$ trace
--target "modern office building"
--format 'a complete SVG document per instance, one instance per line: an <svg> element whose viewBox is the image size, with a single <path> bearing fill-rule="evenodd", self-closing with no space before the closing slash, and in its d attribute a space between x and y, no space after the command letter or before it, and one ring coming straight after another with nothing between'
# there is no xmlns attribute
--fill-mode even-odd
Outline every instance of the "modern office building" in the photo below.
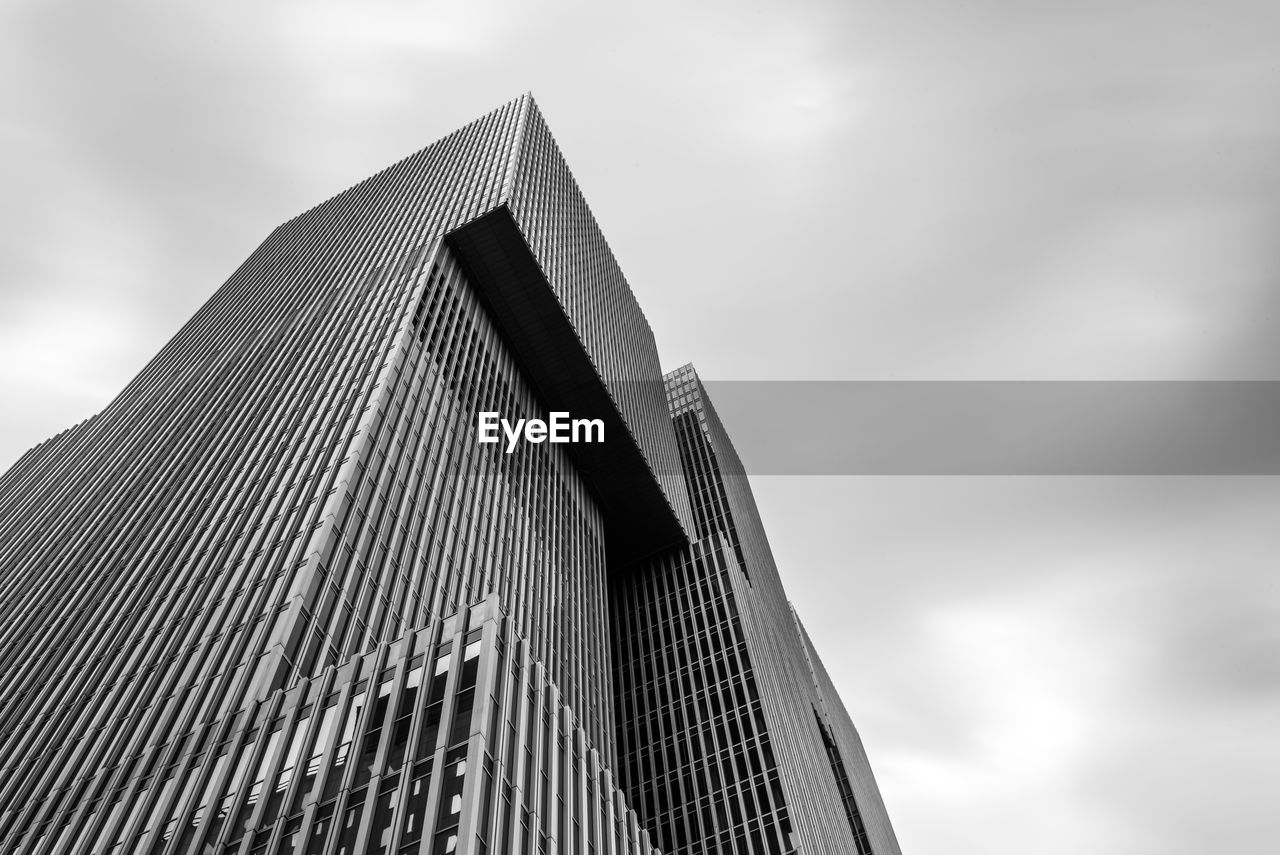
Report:
<svg viewBox="0 0 1280 855"><path fill-rule="evenodd" d="M531 97L522 97L279 227L103 412L30 450L0 481L0 851L42 853L564 853L897 853L898 848L859 739L785 596L741 465L691 366L662 377L650 328ZM480 441L480 412L515 421L568 413L598 424L603 442Z"/></svg>

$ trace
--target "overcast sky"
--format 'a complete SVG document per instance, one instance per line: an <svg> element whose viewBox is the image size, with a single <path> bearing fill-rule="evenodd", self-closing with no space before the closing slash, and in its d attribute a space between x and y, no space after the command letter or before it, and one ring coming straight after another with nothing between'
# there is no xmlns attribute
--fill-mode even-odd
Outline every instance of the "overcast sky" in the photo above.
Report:
<svg viewBox="0 0 1280 855"><path fill-rule="evenodd" d="M72 3L5 0L0 13L0 463L101 408L278 223L526 90L532 90L653 326L667 368L692 360L706 379L1010 380L1280 380L1280 8L1273 2L883 2L680 4L451 3ZM788 588L860 729L907 855L1165 855L1273 853L1280 829L1280 596L1275 585L1280 489L1274 478L766 477L754 485Z"/></svg>

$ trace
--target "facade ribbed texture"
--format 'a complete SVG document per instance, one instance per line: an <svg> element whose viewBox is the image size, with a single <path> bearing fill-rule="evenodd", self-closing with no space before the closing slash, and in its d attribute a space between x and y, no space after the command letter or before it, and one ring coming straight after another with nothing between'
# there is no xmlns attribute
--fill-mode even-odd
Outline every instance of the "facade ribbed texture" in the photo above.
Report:
<svg viewBox="0 0 1280 855"><path fill-rule="evenodd" d="M856 732L789 607L741 462L692 366L683 366L665 377L695 520L695 538L689 547L650 562L611 587L621 775L634 806L647 820L656 844L666 853L762 853L809 852L897 855L899 850ZM859 850L859 834L848 820L850 806L876 825L869 847ZM841 739L828 750L833 718Z"/></svg>
<svg viewBox="0 0 1280 855"><path fill-rule="evenodd" d="M795 763L846 764L844 791L834 771L827 802L842 822L851 798L868 814L859 786L866 759L823 671L796 652L807 694L827 698L789 735L800 714L779 700L773 662L751 645L777 632L798 652L798 637L768 555L743 477L703 494L722 445L668 400L650 328L532 99L524 96L279 227L103 412L30 450L0 480L0 847L43 853L651 853L650 830L683 852L697 836L669 837L678 803L723 805L728 779L700 778L671 799L636 745L637 722L654 712L639 678L661 686L646 628L658 602L693 603L719 646L683 649L741 711L715 750L750 751L755 820L724 819L717 840L773 840L783 849L813 830L811 851L847 851L800 805ZM529 356L538 327L516 329L492 300L513 282L553 294L556 359L578 352L594 372L626 442L618 469L657 487L638 503L634 527L663 533L631 555L610 546L632 507L601 485L602 462L563 445L521 443L515 451L476 442L476 412L546 418L565 394ZM525 278L500 280L513 258L501 218L516 227ZM745 569L767 581L759 603L746 593ZM711 706L689 722L720 723L727 707Z"/></svg>
<svg viewBox="0 0 1280 855"><path fill-rule="evenodd" d="M640 307L540 113L534 111L529 114L510 197L512 211L555 292L571 318L598 375L604 379L643 450L652 471L686 528L689 524L688 502L679 456L667 413L665 389L654 337Z"/></svg>
<svg viewBox="0 0 1280 855"><path fill-rule="evenodd" d="M869 852L899 852L896 838L860 737L803 626L793 611L797 630L813 682L815 719L822 734L824 746L828 752L834 777L846 779L838 782L843 805L858 847L859 855Z"/></svg>

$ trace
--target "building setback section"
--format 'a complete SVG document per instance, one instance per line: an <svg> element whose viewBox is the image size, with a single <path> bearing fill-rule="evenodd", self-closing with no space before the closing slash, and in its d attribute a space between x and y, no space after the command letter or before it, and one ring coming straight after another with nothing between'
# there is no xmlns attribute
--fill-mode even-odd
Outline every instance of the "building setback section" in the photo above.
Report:
<svg viewBox="0 0 1280 855"><path fill-rule="evenodd" d="M666 375L667 392L696 523L692 543L656 557L617 578L609 587L620 777L633 805L647 820L656 846L669 853L735 852L762 853L805 852L893 855L900 852L859 738L830 683L820 684L821 662L797 629L742 466L693 366L687 365Z"/></svg>
<svg viewBox="0 0 1280 855"><path fill-rule="evenodd" d="M512 350L529 375L547 410L568 412L574 417L603 420L605 443L574 443L566 446L576 468L589 484L604 518L607 547L612 567L622 565L687 541L688 537L642 450L576 332L572 322L552 290L507 206L503 205L448 234L447 241ZM666 397L656 380L629 382L630 387L646 381Z"/></svg>
<svg viewBox="0 0 1280 855"><path fill-rule="evenodd" d="M895 855L898 849L855 730L787 604L740 464L691 366L662 377L651 330L531 97L525 95L279 227L103 412L35 448L0 478L0 849L38 853L290 853L642 855L709 852ZM605 444L522 444L512 453L475 441L478 412L542 418L552 409L606 422Z"/></svg>

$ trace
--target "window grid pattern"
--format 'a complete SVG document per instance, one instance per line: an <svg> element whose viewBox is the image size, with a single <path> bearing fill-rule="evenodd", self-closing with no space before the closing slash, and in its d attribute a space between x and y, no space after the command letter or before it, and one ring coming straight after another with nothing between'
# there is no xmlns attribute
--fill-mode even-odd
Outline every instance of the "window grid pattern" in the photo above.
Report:
<svg viewBox="0 0 1280 855"><path fill-rule="evenodd" d="M431 629L409 633L395 642L273 695L226 719L173 741L182 750L151 772L47 818L23 841L28 851L164 853L206 852L299 853L354 852L445 855L452 852L654 855L655 851L561 693L502 612L495 595Z"/></svg>
<svg viewBox="0 0 1280 855"><path fill-rule="evenodd" d="M611 591L619 729L620 771L633 805L653 833L657 845L666 853L779 853L795 851L790 841L791 822L729 576L725 538L714 535L627 576Z"/></svg>
<svg viewBox="0 0 1280 855"><path fill-rule="evenodd" d="M857 855L873 855L867 833L851 787L845 765L829 728L824 724L816 708L814 712L816 722L822 737L823 745L827 752L830 766L857 848Z"/></svg>
<svg viewBox="0 0 1280 855"><path fill-rule="evenodd" d="M842 802L857 844L877 853L898 852L898 844L860 737L839 697L798 616L793 612L794 625L802 646L814 690L813 707L821 737L829 757L839 761L839 768L833 767Z"/></svg>
<svg viewBox="0 0 1280 855"><path fill-rule="evenodd" d="M621 772L633 804L663 851L737 853L806 851L843 855L857 851L838 776L814 776L813 770L831 769L830 756L812 711L819 705L837 721L848 718L809 644L789 606L740 461L692 365L666 375L670 416L674 423L699 539L691 545L638 566L611 590ZM856 798L877 854L890 855L898 850L865 759L837 727L849 798ZM708 657L716 663L714 693L690 664ZM754 800L725 782L735 772L758 782ZM737 752L744 760L726 764L725 755ZM724 613L706 606L723 602Z"/></svg>

